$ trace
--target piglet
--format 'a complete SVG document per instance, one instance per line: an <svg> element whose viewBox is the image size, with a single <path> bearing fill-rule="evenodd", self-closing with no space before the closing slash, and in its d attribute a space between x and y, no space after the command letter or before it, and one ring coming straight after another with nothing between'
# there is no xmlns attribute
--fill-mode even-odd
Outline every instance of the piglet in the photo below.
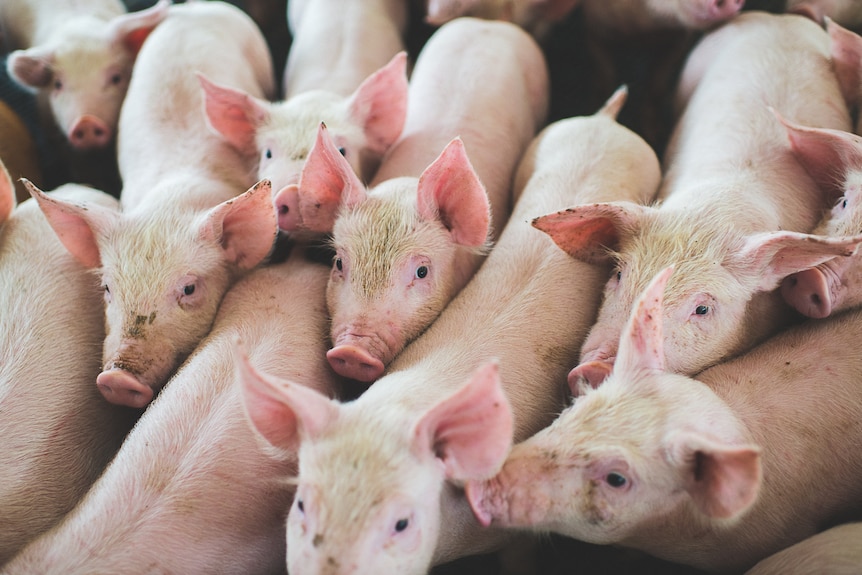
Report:
<svg viewBox="0 0 862 575"><path fill-rule="evenodd" d="M604 379L615 359L620 333L638 296L658 270L675 263L678 270L670 280L665 321L667 368L688 375L747 349L787 324L792 315L774 291L784 277L841 255L851 255L862 238L832 238L809 235L827 202L821 190L794 156L782 126L776 122L769 104L789 117L817 126L850 129L849 113L831 64L828 34L811 21L801 16L748 12L705 36L688 57L676 94L682 111L666 154L660 206L647 206L618 202L582 205L539 219L534 225L551 235L559 246L572 256L587 261L615 260L616 268L606 286L600 314L581 350L581 362L569 376L574 380L583 377L595 386ZM794 90L787 91L788 78L794 78Z"/></svg>
<svg viewBox="0 0 862 575"><path fill-rule="evenodd" d="M753 568L747 571L745 575L812 575L819 574L840 575L855 575L862 564L862 522L843 524L826 530L780 551L756 564Z"/></svg>
<svg viewBox="0 0 862 575"><path fill-rule="evenodd" d="M206 130L201 91L194 69L263 95L273 91L271 63L264 39L250 18L231 4L215 1L173 5L166 20L151 34L141 51L120 119L119 164L124 183L120 197L123 211L50 199L31 188L52 227L68 250L85 266L97 270L105 293L107 335L103 348L103 370L95 382L108 401L138 407L145 406L210 329L222 296L234 280L263 261L272 249L277 232L268 180L252 185L254 157L245 155Z"/></svg>
<svg viewBox="0 0 862 575"><path fill-rule="evenodd" d="M57 528L32 543L0 571L3 575L43 573L88 574L184 573L188 575L220 573L282 573L284 568L284 518L295 488L283 478L295 474L295 453L273 453L251 428L243 407L241 386L236 382L248 362L275 375L291 378L322 396L332 394L336 381L323 356L327 320L323 294L328 268L305 260L297 250L283 263L258 269L238 282L225 296L212 331L145 412L106 471L83 500Z"/></svg>
<svg viewBox="0 0 862 575"><path fill-rule="evenodd" d="M574 392L581 394L549 427L513 448L500 473L488 481L467 483L466 494L476 515L484 525L550 530L587 542L632 547L673 562L715 572L740 572L779 550L815 534L822 525L862 513L862 459L854 448L862 439L862 389L858 384L862 363L858 354L848 354L846 343L862 336L862 314L855 312L821 322L809 322L782 333L744 355L699 374L697 380L667 371L663 335L665 290L673 267L661 271L639 298L621 337L618 357L610 376L597 390L585 385Z"/></svg>
<svg viewBox="0 0 862 575"><path fill-rule="evenodd" d="M613 120L625 96L621 91L599 115L562 121L545 129L527 151L516 178L520 199L494 250L473 279L423 335L408 346L392 364L389 372L351 403L337 403L285 381L268 388L278 409L261 410L258 425L282 430L278 436L289 445L297 443L300 463L297 495L287 521L288 571L293 575L355 573L425 574L430 566L498 547L508 538L504 532L485 532L475 521L457 484L467 479L491 476L507 453L511 439L500 435L510 430L519 441L541 429L562 408L562 378L593 317L605 271L566 257L547 239L529 226L531 217L574 201L596 201L622 197L645 202L656 192L660 171L654 151L640 138Z"/></svg>
<svg viewBox="0 0 862 575"><path fill-rule="evenodd" d="M48 530L73 508L106 466L137 417L138 412L106 403L92 384L100 369L99 347L105 335L99 279L72 257L51 231L35 201L28 200L15 207L14 187L0 162L0 446L0 566L31 540ZM50 193L52 197L110 207L117 201L105 193L69 183Z"/></svg>
<svg viewBox="0 0 862 575"><path fill-rule="evenodd" d="M317 222L320 230L335 216L331 240L336 252L331 278L327 288L327 301L332 319L330 363L339 374L365 383L376 380L402 348L426 328L475 273L489 244L504 227L510 211L512 181L519 158L547 116L548 80L543 54L531 36L513 24L463 17L440 28L423 48L411 79L408 116L402 136L389 151L369 190L352 174L330 140L321 135L304 172L298 189L303 220ZM508 63L504 68L488 64L501 57Z"/></svg>
<svg viewBox="0 0 862 575"><path fill-rule="evenodd" d="M168 14L168 0L161 0L151 8L129 14L120 0L4 0L0 5L0 24L7 47L12 51L7 61L7 68L12 79L29 90L38 91L48 99L55 121L73 147L80 149L103 148L114 140L121 106L128 87L136 56L148 35Z"/></svg>

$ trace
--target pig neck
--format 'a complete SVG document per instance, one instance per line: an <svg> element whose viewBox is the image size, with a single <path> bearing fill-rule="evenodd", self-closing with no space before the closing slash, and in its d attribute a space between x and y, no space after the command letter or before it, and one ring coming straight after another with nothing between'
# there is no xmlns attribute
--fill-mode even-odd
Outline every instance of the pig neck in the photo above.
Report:
<svg viewBox="0 0 862 575"><path fill-rule="evenodd" d="M255 434L247 420L235 378L231 347L238 334L253 364L262 371L308 385L330 396L335 384L325 360L326 315L323 294L329 267L290 258L286 263L256 270L226 295L212 332L156 399L124 443L115 460L84 501L59 528L25 552L4 574L47 572L45 564L56 560L69 574L101 572L129 573L129 565L146 565L158 572L183 573L246 572L280 572L284 566L284 521L293 491L284 478L296 475L295 453L275 457Z"/></svg>
<svg viewBox="0 0 862 575"><path fill-rule="evenodd" d="M862 487L857 480L862 474L862 463L841 456L844 447L859 445L862 440L862 405L858 383L862 369L862 360L855 349L845 344L862 338L862 310L848 312L826 320L810 320L775 337L743 356L705 371L697 377L725 401L730 412L746 426L752 442L762 448L763 483L754 507L736 523L710 522L687 505L679 509L676 515L662 522L667 533L658 544L653 532L633 545L664 558L714 570L741 570L750 567L758 560L819 531L826 524L859 517L862 512Z"/></svg>
<svg viewBox="0 0 862 575"><path fill-rule="evenodd" d="M395 54L404 49L402 36L407 24L406 4L397 0L308 0L303 8L300 21L291 26L294 34L285 73L285 98L314 89L327 90L343 96L349 95L369 76L386 64Z"/></svg>

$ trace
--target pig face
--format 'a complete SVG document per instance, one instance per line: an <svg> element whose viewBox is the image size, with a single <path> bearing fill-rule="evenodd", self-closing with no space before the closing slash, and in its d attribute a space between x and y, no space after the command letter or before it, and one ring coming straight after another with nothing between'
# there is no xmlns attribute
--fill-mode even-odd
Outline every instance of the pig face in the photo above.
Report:
<svg viewBox="0 0 862 575"><path fill-rule="evenodd" d="M664 306L665 328L664 348L668 370L691 375L740 350L750 341L745 320L748 303L756 292L773 290L789 274L814 266L835 256L852 254L860 238L833 239L789 232L771 232L745 236L731 231L720 211L708 209L700 214L641 206L626 201L578 207L539 219L533 224L552 235L560 246L570 254L587 261L597 262L610 255L617 264L605 288L603 301L597 320L581 348L581 364L570 373L570 385L575 386L581 377L596 386L607 376L616 356L621 327L629 316L635 300L655 274L665 266L674 264L677 271L668 283Z"/></svg>
<svg viewBox="0 0 862 575"><path fill-rule="evenodd" d="M107 24L101 20L84 16L72 19L59 29L49 43L12 53L7 61L11 77L26 87L46 92L55 121L74 148L85 149L105 147L114 139L121 105L127 90L137 52L147 35L167 14L167 2L163 1L148 10L119 16Z"/></svg>
<svg viewBox="0 0 862 575"><path fill-rule="evenodd" d="M759 448L747 444L745 430L723 401L701 383L664 371L662 297L670 268L657 276L638 302L621 338L619 358L609 379L597 390L589 388L549 427L513 448L501 472L493 480L466 483L466 494L477 517L483 524L550 530L593 543L607 544L636 540L638 535L661 527L668 516L688 507L696 525L711 518L728 519L737 517L753 504L761 483Z"/></svg>
<svg viewBox="0 0 862 575"><path fill-rule="evenodd" d="M440 528L440 496L444 481L488 477L497 470L511 444L512 414L500 384L497 364L493 361L478 368L467 383L420 414L397 408L399 403L381 404L378 397L341 405L308 388L255 373L245 360L237 362L244 403L254 428L274 446L287 450L298 450L300 465L297 492L287 520L287 567L293 575L365 573L424 574L429 568ZM403 381L394 381L395 386L410 385Z"/></svg>
<svg viewBox="0 0 862 575"><path fill-rule="evenodd" d="M105 295L106 309L106 337L103 352L103 370L95 383L110 402L143 408L209 331L222 297L238 272L254 267L270 252L277 231L270 201L269 182L261 182L246 193L203 213L187 213L165 209L155 214L124 215L111 210L62 202L48 197L30 185L30 189L61 241L82 264L99 270Z"/></svg>

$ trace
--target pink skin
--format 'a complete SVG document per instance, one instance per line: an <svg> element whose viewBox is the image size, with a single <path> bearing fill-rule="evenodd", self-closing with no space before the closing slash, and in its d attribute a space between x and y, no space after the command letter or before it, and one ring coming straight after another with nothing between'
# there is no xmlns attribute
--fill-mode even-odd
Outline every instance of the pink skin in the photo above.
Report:
<svg viewBox="0 0 862 575"><path fill-rule="evenodd" d="M785 9L789 12L800 14L810 18L817 22L822 24L827 18L845 27L856 28L862 24L862 6L854 0L787 0Z"/></svg>
<svg viewBox="0 0 862 575"><path fill-rule="evenodd" d="M597 390L588 389L549 427L513 448L500 473L489 481L467 483L466 493L477 516L485 524L553 531L592 543L624 545L673 562L712 572L742 572L766 556L813 535L827 525L858 512L861 489L856 479L861 464L857 459L837 458L822 446L834 441L839 450L856 443L862 431L854 422L859 418L858 358L847 354L845 341L854 341L862 326L860 312L845 313L833 319L807 323L787 331L731 361L700 373L697 381L666 371L662 346L663 303L670 268L657 276L641 296L623 333L613 373ZM811 498L810 484L825 475L833 479ZM792 429L776 423L794 420Z"/></svg>
<svg viewBox="0 0 862 575"><path fill-rule="evenodd" d="M36 2L26 6L16 0L10 0L0 11L29 21L31 34L15 35L19 49L10 54L7 64L11 77L25 88L47 94L55 121L73 147L83 150L102 148L113 142L121 105L126 92L137 53L149 33L168 15L168 1L162 0L151 8L126 14L122 13L122 6L109 1L92 3L90 8L71 2L66 7L61 3Z"/></svg>
<svg viewBox="0 0 862 575"><path fill-rule="evenodd" d="M91 489L85 502L74 509L52 532L35 541L2 570L4 575L61 572L71 575L126 572L140 564L157 573L280 573L285 565L285 514L295 490L285 478L296 475L296 453L270 450L249 421L244 404L244 383L262 368L273 377L292 377L299 387L307 386L322 397L332 396L338 382L323 358L327 325L323 296L328 267L305 261L302 252L296 251L284 262L257 269L234 285L225 296L212 330L193 357L177 373L124 440L115 460ZM99 405L112 407L97 397Z"/></svg>
<svg viewBox="0 0 862 575"><path fill-rule="evenodd" d="M823 531L782 550L759 562L744 575L806 575L814 573L828 573L836 575L852 575L862 562L862 547L858 544L862 537L862 522L853 522L839 525Z"/></svg>

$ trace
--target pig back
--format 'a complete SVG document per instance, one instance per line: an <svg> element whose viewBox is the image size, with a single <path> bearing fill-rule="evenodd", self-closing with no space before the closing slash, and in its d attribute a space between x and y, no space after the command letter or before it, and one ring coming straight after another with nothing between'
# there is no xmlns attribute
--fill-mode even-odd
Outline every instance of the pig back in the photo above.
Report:
<svg viewBox="0 0 862 575"><path fill-rule="evenodd" d="M102 290L98 278L78 263L58 240L33 199L20 204L0 231L0 446L0 558L0 565L32 538L47 530L75 505L106 466L139 413L107 403L92 383L101 368L101 343L104 337ZM116 201L108 195L82 186L66 185L52 195L116 208Z"/></svg>

